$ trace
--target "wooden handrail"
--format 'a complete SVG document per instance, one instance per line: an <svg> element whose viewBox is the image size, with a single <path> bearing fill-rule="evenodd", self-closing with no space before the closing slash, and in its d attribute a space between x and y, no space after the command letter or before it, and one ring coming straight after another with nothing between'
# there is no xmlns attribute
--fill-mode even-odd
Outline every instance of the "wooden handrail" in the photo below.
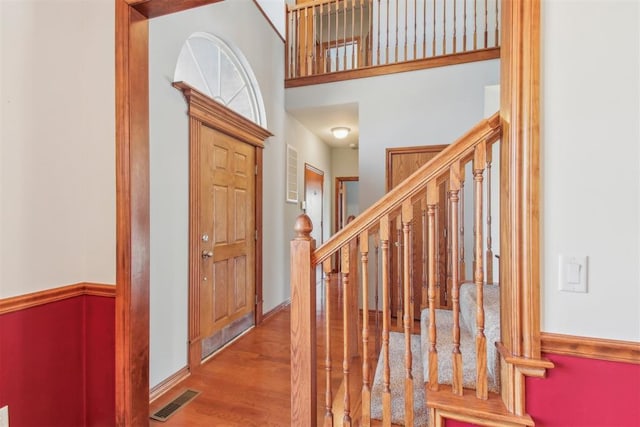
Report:
<svg viewBox="0 0 640 427"><path fill-rule="evenodd" d="M316 265L322 262L338 250L342 246L366 230L375 229L380 218L385 215L389 215L394 211L401 208L403 202L414 198L423 188L431 180L449 172L449 168L454 161L467 158L473 155L473 148L478 142L485 141L491 142L497 140L501 135L499 114L497 113L489 118L481 121L468 132L440 153L431 161L424 165L404 181L389 192L329 239L320 247L312 253L312 264Z"/></svg>

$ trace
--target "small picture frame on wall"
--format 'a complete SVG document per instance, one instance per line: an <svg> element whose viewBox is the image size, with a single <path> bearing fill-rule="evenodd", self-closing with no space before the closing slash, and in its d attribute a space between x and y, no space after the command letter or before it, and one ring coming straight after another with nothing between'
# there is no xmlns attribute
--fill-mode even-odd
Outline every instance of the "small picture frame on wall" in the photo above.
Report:
<svg viewBox="0 0 640 427"><path fill-rule="evenodd" d="M286 150L286 202L291 203L297 203L299 199L298 182L298 151L292 146L287 143Z"/></svg>

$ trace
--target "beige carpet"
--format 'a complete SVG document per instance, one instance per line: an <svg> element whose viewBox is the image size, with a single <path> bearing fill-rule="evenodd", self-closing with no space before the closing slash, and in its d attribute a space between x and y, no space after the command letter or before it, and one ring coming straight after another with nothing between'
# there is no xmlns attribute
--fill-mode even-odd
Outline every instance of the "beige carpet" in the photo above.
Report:
<svg viewBox="0 0 640 427"><path fill-rule="evenodd" d="M395 424L404 425L404 386L405 376L404 359L405 343L404 334L391 331L389 345L390 359L390 385L392 400L392 417L391 422ZM422 369L422 360L420 352L421 341L419 335L411 335L412 363L412 372L414 387L414 426L419 427L426 427L428 423L425 399L425 390ZM372 419L382 420L383 364L381 351L376 370L372 391L371 414Z"/></svg>

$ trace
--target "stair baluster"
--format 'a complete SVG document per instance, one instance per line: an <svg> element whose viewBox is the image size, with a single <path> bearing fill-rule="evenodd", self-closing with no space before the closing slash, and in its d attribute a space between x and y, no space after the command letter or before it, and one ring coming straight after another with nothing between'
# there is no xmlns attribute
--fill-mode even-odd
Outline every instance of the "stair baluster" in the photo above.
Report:
<svg viewBox="0 0 640 427"><path fill-rule="evenodd" d="M463 395L463 378L462 355L460 351L460 316L459 293L460 286L459 275L459 264L455 261L451 263L452 285L453 341L452 358L452 393L459 396ZM449 194L450 200L450 230L457 230L458 226L458 209L460 182L460 172L461 168L459 160L451 166L449 180L450 190ZM458 233L452 231L451 236L452 260L458 259Z"/></svg>
<svg viewBox="0 0 640 427"><path fill-rule="evenodd" d="M349 261L349 245L347 244L341 248L341 266L343 293L343 377L344 391L343 426L347 427L351 427L350 402L350 384L349 379L350 371L349 371L351 356L349 338L350 340L350 307L352 303L349 280L350 259Z"/></svg>
<svg viewBox="0 0 640 427"><path fill-rule="evenodd" d="M342 0L343 8L343 21L342 28L343 32L342 37L343 43L346 43L347 37L347 6L348 0ZM343 48L343 56L342 71L346 70L347 62L347 49L345 45ZM338 41L335 42L338 43Z"/></svg>
<svg viewBox="0 0 640 427"><path fill-rule="evenodd" d="M463 5L463 11L464 9L463 18L463 51L467 51L467 0L464 0ZM462 181L464 181L464 178L462 178Z"/></svg>
<svg viewBox="0 0 640 427"><path fill-rule="evenodd" d="M412 310L411 289L412 285L411 280L411 272L410 263L411 253L410 249L412 245L410 236L413 218L413 206L409 198L402 204L402 228L404 240L403 262L404 302L404 316L405 356L405 393L404 397L405 401L405 426L413 427L413 387L412 364L411 341L411 335L413 320Z"/></svg>
<svg viewBox="0 0 640 427"><path fill-rule="evenodd" d="M428 361L429 365L428 374L428 390L435 391L439 390L438 375L438 366L436 342L436 314L435 310L436 294L436 228L435 224L436 210L436 206L438 202L438 195L435 180L431 180L427 185L427 201L428 231L429 285L428 293L429 311L429 346Z"/></svg>
<svg viewBox="0 0 640 427"><path fill-rule="evenodd" d="M484 5L484 49L488 48L488 2L489 1L485 0Z"/></svg>
<svg viewBox="0 0 640 427"><path fill-rule="evenodd" d="M460 203L459 230L460 238L459 261L459 283L466 281L466 272L465 249L465 241L464 237L465 233L465 226L464 228L465 220L464 210L465 200L464 194L465 176L465 169L463 165L459 170L460 174L460 188L459 195Z"/></svg>
<svg viewBox="0 0 640 427"><path fill-rule="evenodd" d="M453 25L453 33L452 40L453 50L452 50L454 54L457 53L457 25ZM453 22L457 22L457 1L453 1Z"/></svg>
<svg viewBox="0 0 640 427"><path fill-rule="evenodd" d="M348 68L353 69L357 68L356 60L356 56L355 33L354 35L355 29L355 14L356 16L355 0L352 0L351 3L351 67Z"/></svg>
<svg viewBox="0 0 640 427"><path fill-rule="evenodd" d="M383 393L382 397L383 409L383 427L391 427L391 402L390 379L389 344L390 325L391 321L390 316L391 309L390 304L389 263L390 258L389 249L389 224L390 220L387 214L380 219L380 237L382 253L382 265L383 321L382 347L383 353Z"/></svg>
<svg viewBox="0 0 640 427"><path fill-rule="evenodd" d="M323 262L323 269L325 276L325 333L325 388L325 410L324 427L333 427L333 413L332 409L333 403L333 399L331 387L332 364L331 351L331 315L332 309L330 285L331 263L331 259L328 259Z"/></svg>
<svg viewBox="0 0 640 427"><path fill-rule="evenodd" d="M477 0L474 0L474 21L473 40L473 49L476 50L477 48L477 37L478 33L477 22Z"/></svg>
<svg viewBox="0 0 640 427"><path fill-rule="evenodd" d="M381 334L380 327L380 316L379 293L379 277L380 273L379 264L379 258L380 254L379 250L380 246L380 236L379 232L373 235L374 249L375 256L374 259L374 275L375 293L374 297L375 307L375 352L377 355L380 350L380 338Z"/></svg>
<svg viewBox="0 0 640 427"><path fill-rule="evenodd" d="M371 401L370 370L368 353L369 349L369 311L368 306L369 298L368 287L369 289L368 276L368 252L369 238L368 231L365 231L360 234L359 242L360 242L362 282L362 342L363 346L362 353L362 374L363 378L362 393L362 426L366 427L370 426Z"/></svg>
<svg viewBox="0 0 640 427"><path fill-rule="evenodd" d="M422 238L422 285L422 293L421 304L420 308L422 309L428 306L428 279L427 270L426 266L428 265L428 252L427 221L427 215L426 198L421 198L421 202Z"/></svg>
<svg viewBox="0 0 640 427"><path fill-rule="evenodd" d="M483 284L484 280L483 271L482 222L483 200L483 174L486 161L486 144L482 143L475 147L473 164L475 191L474 195L475 215L475 269L474 280L477 290L477 300L476 323L477 328L476 339L476 395L479 399L488 400L487 358L486 353L486 338L484 332L484 313Z"/></svg>
<svg viewBox="0 0 640 427"><path fill-rule="evenodd" d="M442 30L443 34L442 41L442 55L448 54L447 53L446 49L447 35L447 20L446 16L447 12L446 5L447 7L447 3L445 0L443 3L442 1L443 11L443 21Z"/></svg>
<svg viewBox="0 0 640 427"><path fill-rule="evenodd" d="M440 223L440 208L436 202L435 221L435 228L436 232L435 236L436 246L436 264L435 262L436 268L435 272L436 282L436 307L443 307L445 304L445 300L443 292L444 290L441 281L441 259L440 236L440 232L441 228ZM435 191L439 193L439 187L436 183L435 187Z"/></svg>
<svg viewBox="0 0 640 427"><path fill-rule="evenodd" d="M486 169L486 173L487 177L486 182L486 188L487 218L486 222L487 226L487 247L485 260L486 264L486 280L487 284L493 284L493 262L492 239L492 233L491 229L492 225L491 206L491 196L492 192L491 185L491 176L492 154L492 146L488 146L486 154L487 158Z"/></svg>
<svg viewBox="0 0 640 427"><path fill-rule="evenodd" d="M397 289L396 296L396 320L398 329L402 329L403 325L402 316L402 305L404 290L402 279L403 277L403 243L402 224L400 216L398 216L395 221L396 229L396 239L395 243L396 247L396 285Z"/></svg>

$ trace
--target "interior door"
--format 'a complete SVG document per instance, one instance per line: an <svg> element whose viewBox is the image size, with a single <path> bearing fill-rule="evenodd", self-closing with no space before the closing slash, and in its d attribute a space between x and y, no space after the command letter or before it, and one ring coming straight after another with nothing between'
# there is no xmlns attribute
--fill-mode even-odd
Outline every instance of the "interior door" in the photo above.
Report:
<svg viewBox="0 0 640 427"><path fill-rule="evenodd" d="M201 250L200 263L200 327L203 340L202 351L203 358L252 325L255 295L255 253L256 249L255 230L255 202L256 168L255 147L205 125L201 125L199 138L201 163L200 174L200 205L199 210L201 231L199 241Z"/></svg>
<svg viewBox="0 0 640 427"><path fill-rule="evenodd" d="M427 203L423 200L414 204L414 209L411 245L411 273L410 271L414 319L419 320L421 309L426 307L426 283L427 273L426 264L426 244L427 240L425 208ZM387 149L387 192L395 187L443 150L447 145L393 148ZM447 219L446 193L448 189L448 181L444 180L438 183L439 201L436 216L436 227L438 235L437 258L436 262L437 292L436 305L440 308L447 308L449 304L449 293L450 285L447 279L447 261L446 229ZM398 323L402 322L403 281L402 264L403 243L402 226L398 218L392 218L390 231L391 249L391 275L390 279L391 287L391 302L392 312Z"/></svg>

